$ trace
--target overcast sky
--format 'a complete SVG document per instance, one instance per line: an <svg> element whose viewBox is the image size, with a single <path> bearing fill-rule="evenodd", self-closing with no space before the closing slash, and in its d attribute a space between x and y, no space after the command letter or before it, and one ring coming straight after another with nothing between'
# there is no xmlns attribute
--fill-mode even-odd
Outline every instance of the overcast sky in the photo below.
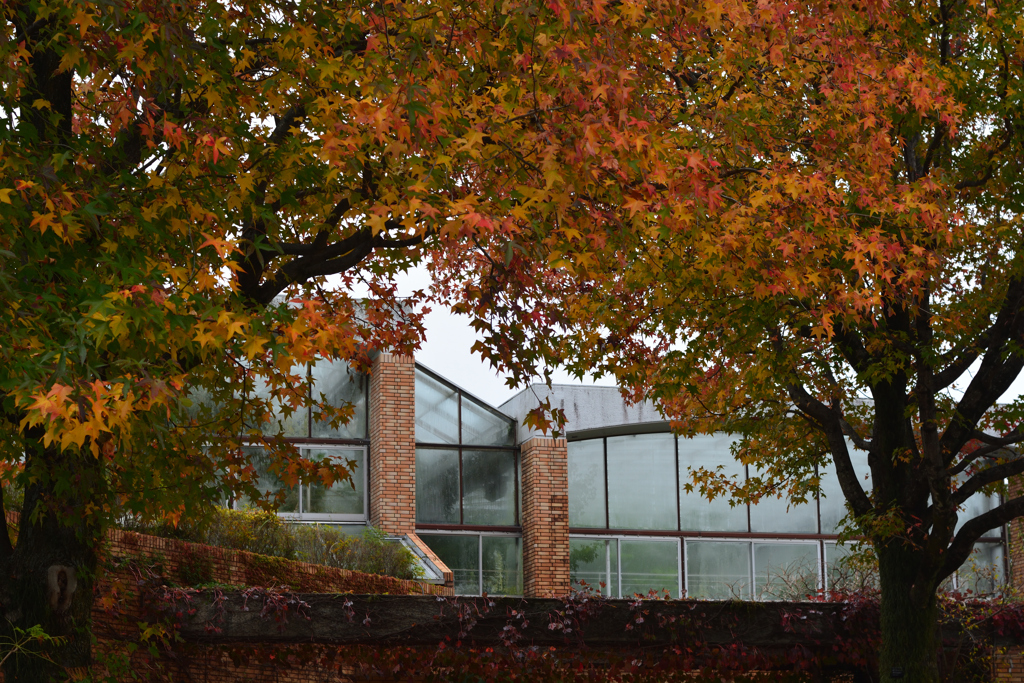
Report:
<svg viewBox="0 0 1024 683"><path fill-rule="evenodd" d="M426 339L420 351L416 355L416 360L475 396L495 406L499 406L519 392L508 387L503 376L498 375L486 362L469 350L479 337L469 324L469 318L453 314L446 308L434 306L426 318ZM400 295L407 295L418 289L429 290L430 278L425 268L417 268L398 280ZM581 384L578 380L562 370L553 373L553 383ZM605 378L595 381L591 379L585 383L613 386L615 381Z"/></svg>
<svg viewBox="0 0 1024 683"><path fill-rule="evenodd" d="M504 377L497 374L478 356L469 350L477 339L476 332L469 326L468 318L452 314L449 310L436 306L426 317L426 340L416 357L417 361L474 395L498 407L520 391L508 388ZM423 267L408 273L399 280L400 293L406 295L417 289L429 289L429 275ZM1024 391L1024 372L1001 399L1002 403L1012 401ZM562 371L556 371L553 378L554 383L580 384L578 380ZM977 364L957 383L961 389L966 387L976 368ZM615 383L606 377L595 381L591 379L585 383L611 386Z"/></svg>

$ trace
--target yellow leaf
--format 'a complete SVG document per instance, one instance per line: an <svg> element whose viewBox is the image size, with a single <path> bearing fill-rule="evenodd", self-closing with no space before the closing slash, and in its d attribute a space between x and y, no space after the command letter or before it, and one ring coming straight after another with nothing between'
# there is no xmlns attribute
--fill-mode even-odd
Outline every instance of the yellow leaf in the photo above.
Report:
<svg viewBox="0 0 1024 683"><path fill-rule="evenodd" d="M376 235L383 231L385 227L386 219L384 216L375 214L370 216L366 219L367 224L371 227L372 234Z"/></svg>
<svg viewBox="0 0 1024 683"><path fill-rule="evenodd" d="M84 37L87 31L90 26L96 26L94 15L81 8L76 14L72 21L73 24L77 24L79 27L81 37Z"/></svg>
<svg viewBox="0 0 1024 683"><path fill-rule="evenodd" d="M242 350L250 360L261 354L264 346L269 340L266 338L256 336L252 338L242 346Z"/></svg>

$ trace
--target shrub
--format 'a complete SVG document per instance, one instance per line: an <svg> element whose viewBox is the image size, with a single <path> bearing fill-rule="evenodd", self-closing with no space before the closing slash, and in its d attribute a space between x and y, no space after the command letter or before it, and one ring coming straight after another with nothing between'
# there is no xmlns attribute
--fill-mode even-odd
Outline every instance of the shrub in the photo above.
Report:
<svg viewBox="0 0 1024 683"><path fill-rule="evenodd" d="M413 554L399 543L388 541L383 531L368 526L361 536L348 534L333 525L287 525L275 513L253 508L235 510L216 508L206 518L198 520L182 520L176 527L166 523L147 522L133 517L122 518L120 528L136 532L249 552L267 556L301 560L309 563L405 579L422 578L422 571Z"/></svg>
<svg viewBox="0 0 1024 683"><path fill-rule="evenodd" d="M295 538L289 529L275 513L252 508L240 510L232 510L219 508L197 542L264 555L295 559Z"/></svg>
<svg viewBox="0 0 1024 683"><path fill-rule="evenodd" d="M402 579L422 578L422 571L413 554L400 543L388 541L384 532L368 526L361 536L350 535L333 526L319 524L294 527L297 558L306 562L375 574L389 575Z"/></svg>

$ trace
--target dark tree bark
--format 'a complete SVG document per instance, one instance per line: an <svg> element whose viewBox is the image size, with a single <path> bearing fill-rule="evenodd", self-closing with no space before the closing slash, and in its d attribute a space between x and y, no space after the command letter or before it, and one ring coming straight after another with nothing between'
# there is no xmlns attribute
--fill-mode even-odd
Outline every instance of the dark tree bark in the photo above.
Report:
<svg viewBox="0 0 1024 683"><path fill-rule="evenodd" d="M100 463L88 453L61 451L53 444L44 448L39 428L25 435L26 471L33 482L27 487L20 520L17 542L3 566L4 587L0 597L6 619L7 638L13 635L12 628L25 630L38 625L52 639L9 658L2 671L8 683L32 683L66 679L69 671L82 670L91 663L91 619L94 583L102 531L90 511L106 490Z"/></svg>
<svg viewBox="0 0 1024 683"><path fill-rule="evenodd" d="M939 654L938 619L935 585L922 585L916 582L920 572L920 551L916 552L897 538L877 548L881 589L880 608L880 627L882 635L882 646L879 655L881 681L926 682L939 680L938 658Z"/></svg>

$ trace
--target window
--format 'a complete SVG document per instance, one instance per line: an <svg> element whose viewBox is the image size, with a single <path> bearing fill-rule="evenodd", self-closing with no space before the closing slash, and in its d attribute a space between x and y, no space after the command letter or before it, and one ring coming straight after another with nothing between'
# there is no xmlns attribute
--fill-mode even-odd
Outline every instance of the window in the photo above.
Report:
<svg viewBox="0 0 1024 683"><path fill-rule="evenodd" d="M718 532L794 536L837 535L840 523L847 513L844 498L832 462L820 467L820 496L797 506L784 498L764 497L756 505L732 505L726 489L715 488L722 493L709 502L692 480L691 472L701 469L722 475L741 485L746 481L748 469L734 459L729 449L735 438L722 434L675 438L669 432L571 441L568 446L569 511L571 528L628 531L678 531L684 533ZM998 505L998 496L975 494L963 505L958 526ZM871 482L866 453L849 446L854 469L866 490L870 492ZM986 532L985 538L1002 538L999 529ZM750 476L759 476L759 470L751 467Z"/></svg>
<svg viewBox="0 0 1024 683"><path fill-rule="evenodd" d="M367 484L366 447L328 446L306 446L299 449L303 457L314 461L327 460L351 465L351 481L340 481L328 487L318 482L296 485L288 485L269 468L269 460L263 448L250 446L243 448L256 469L258 485L263 492L272 496L284 491L284 501L278 508L279 514L290 519L303 521L365 522L368 513L366 492ZM242 507L252 504L251 500L243 498L234 502L234 507Z"/></svg>
<svg viewBox="0 0 1024 683"><path fill-rule="evenodd" d="M758 476L758 469L737 463L730 450L735 438L722 434L677 438L668 432L570 441L568 445L570 580L611 597L628 597L653 590L700 599L792 600L815 594L818 590L853 590L874 586L878 577L869 564L850 557L851 550L834 542L847 507L831 462L820 467L821 495L803 504L791 505L788 500L765 497L755 505L729 504L728 487L712 484L711 489L724 493L710 502L692 482L692 472L700 469L723 476L742 486L748 476ZM987 595L1002 585L1004 569L1002 532L995 530L978 542L973 556L950 581L949 587ZM977 494L965 504L960 523L992 508L998 498ZM871 486L866 454L850 446L854 469L868 492Z"/></svg>
<svg viewBox="0 0 1024 683"><path fill-rule="evenodd" d="M277 495L280 491L284 499L277 512L291 521L351 522L365 523L368 516L367 486L368 404L366 376L353 371L344 361L320 360L301 369L299 375L306 380L297 387L300 392L311 392L307 397L337 408L351 406L351 417L345 424L325 417L317 407L297 410L286 408L283 399L272 397L264 384L257 382L253 390L256 397L270 402L277 420L262 425L262 431L269 435L282 435L297 449L302 457L315 461L325 460L351 464L351 479L328 486L315 482L299 485L288 485L270 468L270 460L262 446L250 445L243 448L256 470L257 487L266 494ZM244 498L233 502L235 507L242 507L253 502Z"/></svg>
<svg viewBox="0 0 1024 683"><path fill-rule="evenodd" d="M416 369L416 488L417 524L429 528L461 526L472 527L487 526L514 527L519 524L519 488L518 454L514 446L514 424L513 420L421 368Z"/></svg>
<svg viewBox="0 0 1024 683"><path fill-rule="evenodd" d="M687 596L692 598L717 600L732 599L751 599L751 589L749 544L745 542L717 541L694 541L686 544Z"/></svg>
<svg viewBox="0 0 1024 683"><path fill-rule="evenodd" d="M522 547L521 536L510 534L421 533L417 534L454 573L454 590L457 595L521 595L523 582L522 569Z"/></svg>
<svg viewBox="0 0 1024 683"><path fill-rule="evenodd" d="M604 441L599 439L571 443L568 449L569 511L569 523L571 527L607 528L605 471L604 460Z"/></svg>
<svg viewBox="0 0 1024 683"><path fill-rule="evenodd" d="M454 573L455 593L459 595L522 595L522 539L519 530L520 478L513 420L421 367L417 367L415 380L416 486L416 512L417 534ZM482 531L488 527L494 528L493 532Z"/></svg>
<svg viewBox="0 0 1024 683"><path fill-rule="evenodd" d="M698 435L690 439L677 439L679 459L679 486L681 529L715 531L742 532L748 528L747 510L745 505L732 505L727 495L718 497L710 501L693 485L691 472L701 469L728 477L737 482L745 481L745 467L734 459L729 449L734 439L725 435Z"/></svg>
<svg viewBox="0 0 1024 683"><path fill-rule="evenodd" d="M273 435L280 434L289 439L348 440L366 440L368 436L368 412L367 383L365 375L352 371L345 361L318 360L315 364L304 367L298 374L305 379L299 390L312 400L339 408L352 405L352 417L346 424L334 424L315 407L292 410L284 399L272 397L263 380L257 380L253 389L254 396L270 403L277 420L261 424L261 432Z"/></svg>
<svg viewBox="0 0 1024 683"><path fill-rule="evenodd" d="M615 529L669 530L678 528L678 516L676 508L676 490L675 438L670 434L646 434L634 436L612 437L606 440L606 454L608 487L608 526Z"/></svg>

